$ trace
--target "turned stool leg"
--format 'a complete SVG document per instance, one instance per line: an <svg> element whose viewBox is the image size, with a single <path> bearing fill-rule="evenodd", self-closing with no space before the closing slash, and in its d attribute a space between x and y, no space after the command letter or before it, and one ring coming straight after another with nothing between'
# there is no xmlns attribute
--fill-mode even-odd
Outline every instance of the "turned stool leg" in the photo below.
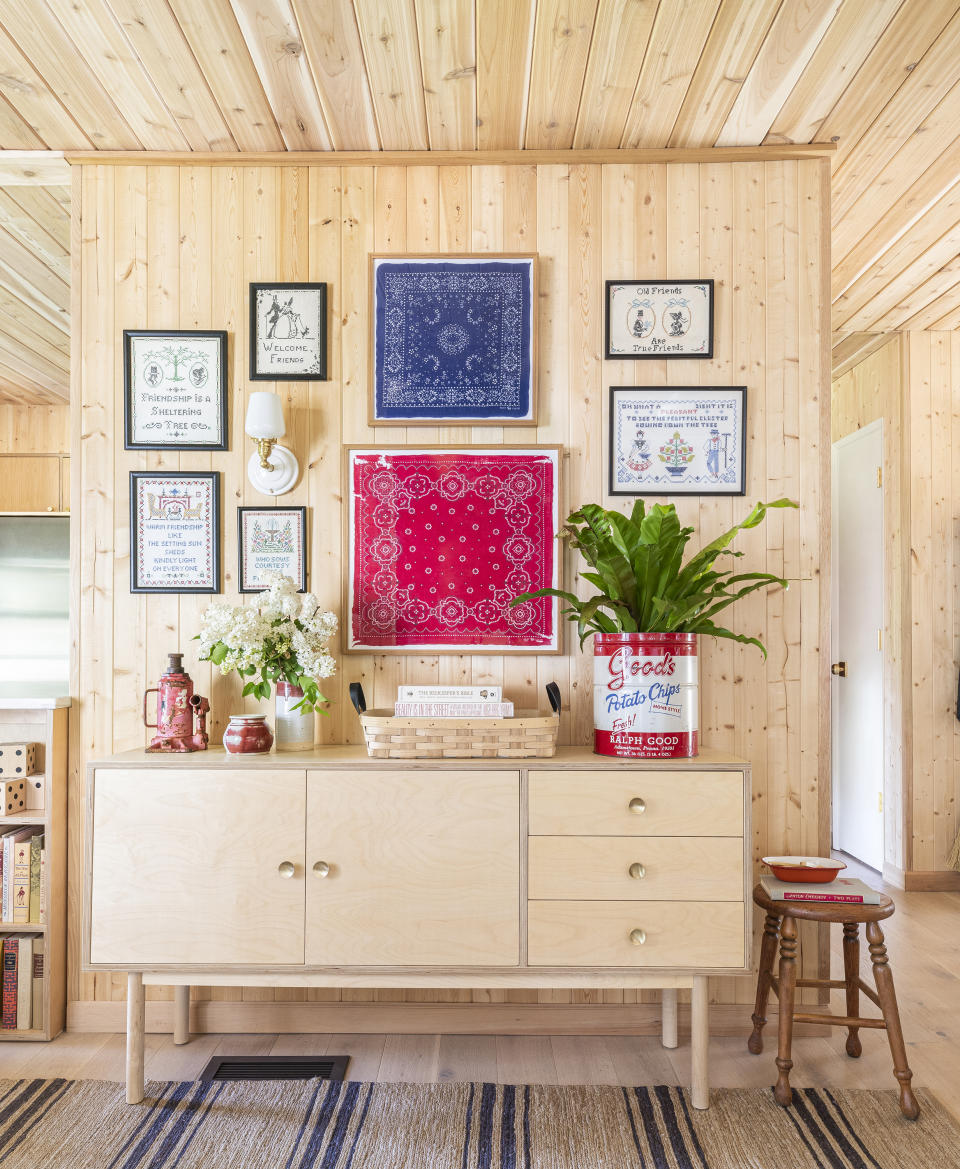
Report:
<svg viewBox="0 0 960 1169"><path fill-rule="evenodd" d="M843 948L844 976L846 984L846 1012L848 1017L859 1017L859 925L855 922L846 922L843 926ZM862 1045L858 1035L859 1028L849 1027L845 1046L848 1057L859 1058L862 1052Z"/></svg>
<svg viewBox="0 0 960 1169"><path fill-rule="evenodd" d="M767 912L761 948L755 1009L752 1018L754 1027L747 1044L749 1052L759 1055L763 1049L762 1030L766 1023L766 1010L770 989L770 982L779 934L780 916Z"/></svg>
<svg viewBox="0 0 960 1169"><path fill-rule="evenodd" d="M894 1074L900 1084L900 1108L906 1118L914 1120L919 1116L920 1109L911 1087L912 1073L908 1065L892 973L890 969L882 930L877 922L869 922L866 927L866 934L873 966L873 971L894 1065Z"/></svg>
<svg viewBox="0 0 960 1169"><path fill-rule="evenodd" d="M779 1001L778 1056L776 1060L778 1078L774 1090L775 1100L784 1107L792 1102L792 1092L789 1082L789 1073L793 1065L791 1057L794 1003L796 976L797 928L795 919L785 914L780 928Z"/></svg>

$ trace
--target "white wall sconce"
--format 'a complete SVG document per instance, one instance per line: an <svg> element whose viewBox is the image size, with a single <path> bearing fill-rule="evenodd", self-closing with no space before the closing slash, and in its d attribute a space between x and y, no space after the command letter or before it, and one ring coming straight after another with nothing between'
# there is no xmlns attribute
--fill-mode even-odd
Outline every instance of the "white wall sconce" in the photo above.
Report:
<svg viewBox="0 0 960 1169"><path fill-rule="evenodd" d="M264 391L250 392L245 424L245 431L254 441L258 450L250 457L247 467L248 479L258 492L268 495L279 495L290 491L295 485L299 475L299 462L288 448L278 444L278 439L284 436L285 430L281 400L276 393Z"/></svg>

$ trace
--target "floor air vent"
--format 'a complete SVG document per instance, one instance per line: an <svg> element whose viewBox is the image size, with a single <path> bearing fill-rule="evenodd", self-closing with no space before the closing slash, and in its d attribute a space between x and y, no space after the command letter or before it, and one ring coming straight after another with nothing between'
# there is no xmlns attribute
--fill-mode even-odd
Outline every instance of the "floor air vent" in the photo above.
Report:
<svg viewBox="0 0 960 1169"><path fill-rule="evenodd" d="M200 1080L245 1081L280 1079L310 1079L343 1080L350 1056L317 1057L305 1056L276 1056L262 1057L240 1056L213 1056L200 1074Z"/></svg>

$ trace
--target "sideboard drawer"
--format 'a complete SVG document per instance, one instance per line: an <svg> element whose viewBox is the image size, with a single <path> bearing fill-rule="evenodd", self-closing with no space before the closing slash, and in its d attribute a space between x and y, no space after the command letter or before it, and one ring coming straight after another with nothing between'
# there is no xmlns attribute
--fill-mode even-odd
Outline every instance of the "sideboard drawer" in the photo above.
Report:
<svg viewBox="0 0 960 1169"><path fill-rule="evenodd" d="M530 901L528 912L528 961L530 966L632 967L730 969L745 966L745 918L743 902L645 902L641 904L615 901ZM637 945L630 936L637 930L642 931L643 942Z"/></svg>
<svg viewBox="0 0 960 1169"><path fill-rule="evenodd" d="M676 837L536 836L529 838L529 896L533 899L571 900L734 901L744 898L743 838L736 837Z"/></svg>
<svg viewBox="0 0 960 1169"><path fill-rule="evenodd" d="M597 771L530 771L530 835L665 836L743 836L744 812L743 772L661 771L636 770L612 773Z"/></svg>

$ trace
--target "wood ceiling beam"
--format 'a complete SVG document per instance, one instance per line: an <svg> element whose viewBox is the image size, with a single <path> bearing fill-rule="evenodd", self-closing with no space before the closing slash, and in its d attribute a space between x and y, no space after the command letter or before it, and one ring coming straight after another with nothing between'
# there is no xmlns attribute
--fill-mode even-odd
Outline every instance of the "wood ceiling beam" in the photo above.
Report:
<svg viewBox="0 0 960 1169"><path fill-rule="evenodd" d="M831 357L832 361L832 378L835 380L892 340L890 334L868 333L854 333L839 340L833 345Z"/></svg>
<svg viewBox="0 0 960 1169"><path fill-rule="evenodd" d="M105 151L66 151L62 156L70 165L273 166L361 166L384 165L468 166L497 165L559 165L677 163L755 162L811 159L831 156L835 148L832 143L815 143L676 149L617 149L523 150L518 149L437 151L293 151L270 152ZM0 152L0 174L4 153Z"/></svg>

